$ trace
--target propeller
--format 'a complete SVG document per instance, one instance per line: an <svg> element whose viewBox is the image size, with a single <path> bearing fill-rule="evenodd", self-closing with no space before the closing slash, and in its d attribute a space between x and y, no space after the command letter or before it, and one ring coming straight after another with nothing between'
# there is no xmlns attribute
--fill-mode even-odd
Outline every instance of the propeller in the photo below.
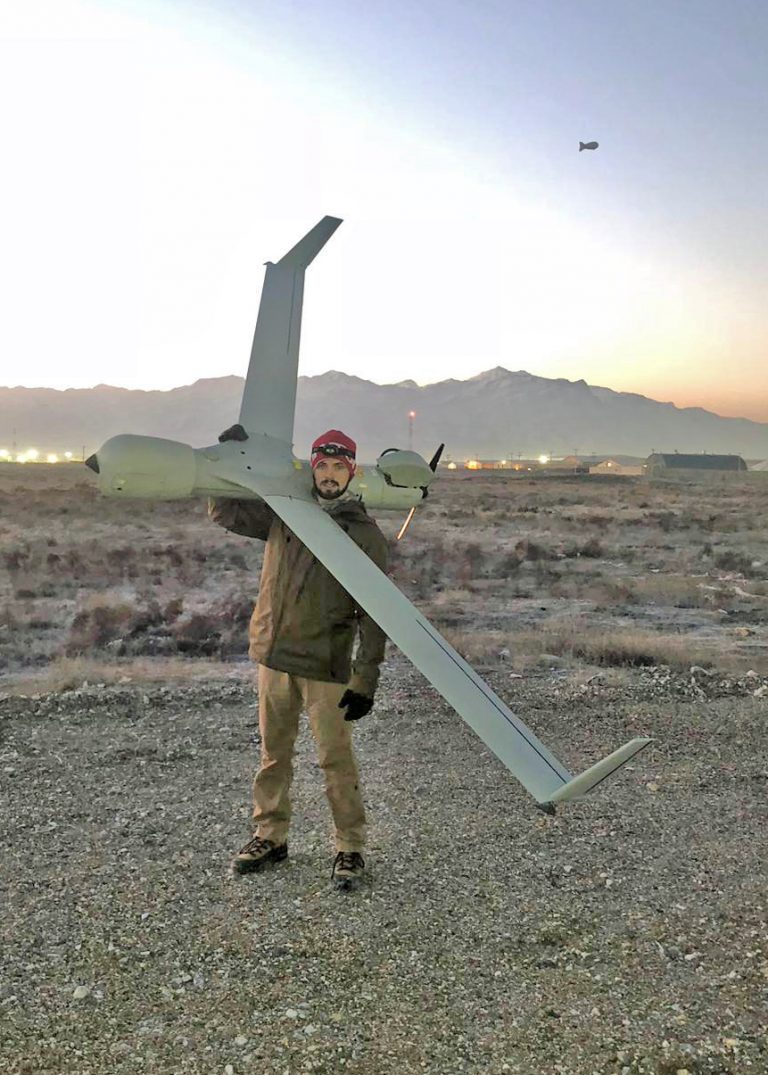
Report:
<svg viewBox="0 0 768 1075"><path fill-rule="evenodd" d="M407 530L416 511L416 504L410 510L396 538L397 541L401 540ZM434 454L428 465L433 472L436 472L437 467L445 445L441 443ZM428 495L428 486L422 487L423 499Z"/></svg>

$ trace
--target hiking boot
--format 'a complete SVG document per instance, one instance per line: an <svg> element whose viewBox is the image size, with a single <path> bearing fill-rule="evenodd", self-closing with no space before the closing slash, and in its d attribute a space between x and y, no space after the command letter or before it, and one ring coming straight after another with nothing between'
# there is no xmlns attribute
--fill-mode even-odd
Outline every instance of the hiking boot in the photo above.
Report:
<svg viewBox="0 0 768 1075"><path fill-rule="evenodd" d="M362 855L358 852L339 851L336 856L332 872L332 880L338 889L349 890L357 887L362 880L365 864Z"/></svg>
<svg viewBox="0 0 768 1075"><path fill-rule="evenodd" d="M250 841L241 849L232 861L232 868L235 873L243 874L252 872L260 869L271 862L279 862L287 859L288 847L287 842L277 845L274 841L254 835Z"/></svg>

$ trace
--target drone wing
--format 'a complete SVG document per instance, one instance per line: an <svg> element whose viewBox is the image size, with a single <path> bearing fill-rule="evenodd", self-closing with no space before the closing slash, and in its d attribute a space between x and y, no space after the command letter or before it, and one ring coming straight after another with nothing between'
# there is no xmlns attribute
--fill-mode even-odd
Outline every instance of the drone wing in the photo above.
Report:
<svg viewBox="0 0 768 1075"><path fill-rule="evenodd" d="M279 262L267 264L248 371L242 399L239 422L250 434L265 434L292 446L298 367L298 362L305 270L341 223L341 219L325 216Z"/></svg>
<svg viewBox="0 0 768 1075"><path fill-rule="evenodd" d="M541 805L553 812L551 804L578 797L588 791L646 746L651 739L635 739L575 778L504 703L340 527L312 501L272 493L256 479L251 479L254 489L342 585L359 605L368 613Z"/></svg>

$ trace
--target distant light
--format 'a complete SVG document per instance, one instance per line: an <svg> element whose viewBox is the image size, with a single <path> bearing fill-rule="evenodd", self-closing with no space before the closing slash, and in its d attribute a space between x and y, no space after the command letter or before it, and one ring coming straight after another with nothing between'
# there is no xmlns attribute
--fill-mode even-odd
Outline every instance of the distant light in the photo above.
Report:
<svg viewBox="0 0 768 1075"><path fill-rule="evenodd" d="M466 463L466 468L471 470L475 470L480 468L480 462L476 460L468 460Z"/></svg>
<svg viewBox="0 0 768 1075"><path fill-rule="evenodd" d="M68 460L72 459L73 455L73 453L67 450L64 454L65 458Z"/></svg>
<svg viewBox="0 0 768 1075"><path fill-rule="evenodd" d="M447 469L453 470L457 469L457 464L452 461L447 464Z"/></svg>
<svg viewBox="0 0 768 1075"><path fill-rule="evenodd" d="M547 465L550 461L550 456L545 454L541 454L543 455L538 456L538 462L542 465Z"/></svg>
<svg viewBox="0 0 768 1075"><path fill-rule="evenodd" d="M8 459L10 458L10 454L8 450L6 449L0 449L0 459Z"/></svg>
<svg viewBox="0 0 768 1075"><path fill-rule="evenodd" d="M411 420L412 419L416 417L416 412L414 411L409 411L408 416Z"/></svg>
<svg viewBox="0 0 768 1075"><path fill-rule="evenodd" d="M38 459L39 455L38 449L30 448L24 453L29 461L34 461Z"/></svg>
<svg viewBox="0 0 768 1075"><path fill-rule="evenodd" d="M501 461L501 466L506 467L507 465L507 461L508 460L504 459L502 460Z"/></svg>
<svg viewBox="0 0 768 1075"><path fill-rule="evenodd" d="M59 456L54 453L48 453L45 460L49 463L59 463Z"/></svg>

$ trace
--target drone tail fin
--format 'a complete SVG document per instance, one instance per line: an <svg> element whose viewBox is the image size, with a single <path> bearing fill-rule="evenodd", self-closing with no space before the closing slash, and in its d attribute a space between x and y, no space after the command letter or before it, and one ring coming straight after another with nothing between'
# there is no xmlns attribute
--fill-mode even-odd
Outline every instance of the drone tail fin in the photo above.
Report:
<svg viewBox="0 0 768 1075"><path fill-rule="evenodd" d="M260 304L240 411L239 422L250 435L264 434L292 445L305 271L341 223L341 219L325 216L289 251L276 263L267 263Z"/></svg>
<svg viewBox="0 0 768 1075"><path fill-rule="evenodd" d="M553 810L554 804L580 798L633 758L653 741L650 737L639 737L631 740L578 775L572 778L547 797L546 803L539 803L545 810L549 807Z"/></svg>

